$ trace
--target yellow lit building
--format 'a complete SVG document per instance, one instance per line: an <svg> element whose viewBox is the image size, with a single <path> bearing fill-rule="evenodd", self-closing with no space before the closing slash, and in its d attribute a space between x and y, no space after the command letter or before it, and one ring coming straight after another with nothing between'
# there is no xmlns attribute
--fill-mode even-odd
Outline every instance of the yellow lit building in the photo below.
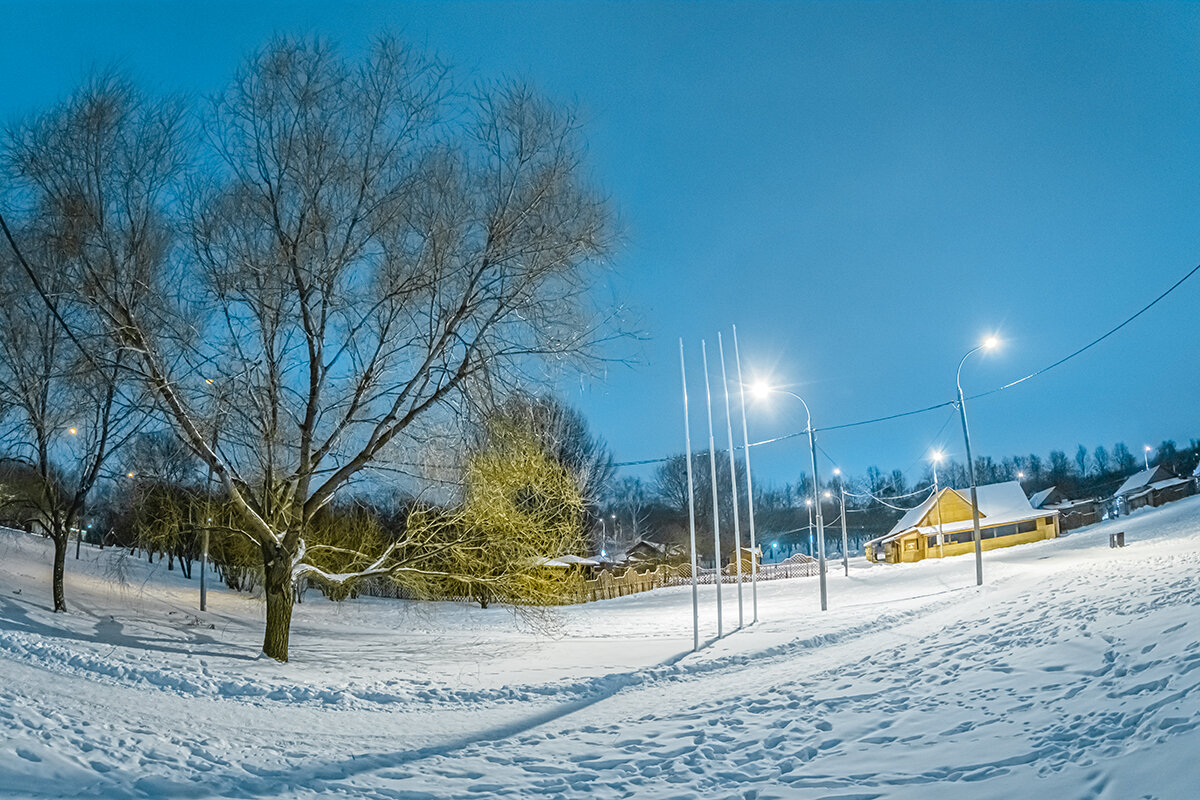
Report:
<svg viewBox="0 0 1200 800"><path fill-rule="evenodd" d="M973 518L969 491L946 488L906 513L887 535L866 542L866 557L877 563L900 563L974 553ZM1054 538L1059 535L1058 512L1033 508L1017 481L977 486L982 549L987 550Z"/></svg>

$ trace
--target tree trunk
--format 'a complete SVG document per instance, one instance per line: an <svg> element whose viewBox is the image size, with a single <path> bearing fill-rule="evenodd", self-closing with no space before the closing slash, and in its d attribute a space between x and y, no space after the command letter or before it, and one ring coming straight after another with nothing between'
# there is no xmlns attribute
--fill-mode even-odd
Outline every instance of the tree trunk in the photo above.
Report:
<svg viewBox="0 0 1200 800"><path fill-rule="evenodd" d="M287 662L290 628L294 597L292 589L290 559L279 553L269 555L265 566L266 626L262 650L264 654L280 662Z"/></svg>
<svg viewBox="0 0 1200 800"><path fill-rule="evenodd" d="M52 535L54 544L54 555L52 571L52 589L54 608L54 612L63 612L67 611L64 594L65 561L68 543L66 533L60 535L56 533Z"/></svg>

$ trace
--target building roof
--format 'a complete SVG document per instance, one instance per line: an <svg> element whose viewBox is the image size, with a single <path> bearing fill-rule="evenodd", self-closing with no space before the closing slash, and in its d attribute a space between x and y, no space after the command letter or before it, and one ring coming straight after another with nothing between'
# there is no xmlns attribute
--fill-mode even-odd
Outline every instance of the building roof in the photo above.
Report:
<svg viewBox="0 0 1200 800"><path fill-rule="evenodd" d="M1029 498L1030 505L1035 508L1041 508L1057 487L1052 486L1036 493Z"/></svg>
<svg viewBox="0 0 1200 800"><path fill-rule="evenodd" d="M1140 495L1152 491L1165 489L1191 482L1192 478L1176 477L1171 477L1164 480L1159 480L1129 492L1130 495Z"/></svg>
<svg viewBox="0 0 1200 800"><path fill-rule="evenodd" d="M1176 477L1161 464L1154 467L1137 472L1126 479L1114 494L1118 496L1144 488L1153 483Z"/></svg>
<svg viewBox="0 0 1200 800"><path fill-rule="evenodd" d="M1036 510L1025 495L1018 481L1010 481L977 487L977 498L981 520L986 527L1026 520L1044 516L1048 512ZM935 503L935 497L931 496L919 506L908 511L882 540L888 539L901 533L914 529ZM919 528L919 530L942 531L947 533L973 528L973 519ZM970 505L970 491L947 489L957 495Z"/></svg>

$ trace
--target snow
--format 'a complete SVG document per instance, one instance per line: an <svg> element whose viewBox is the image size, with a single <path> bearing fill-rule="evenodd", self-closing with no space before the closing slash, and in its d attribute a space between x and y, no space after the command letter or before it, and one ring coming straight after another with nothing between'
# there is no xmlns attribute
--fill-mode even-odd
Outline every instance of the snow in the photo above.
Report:
<svg viewBox="0 0 1200 800"><path fill-rule="evenodd" d="M557 610L545 618L525 618L497 608L371 600L333 604L311 593L295 611L291 663L281 665L259 656L262 601L214 587L206 613L196 611L197 582L115 552L85 548L82 561L67 560L69 615L48 613L49 549L40 538L0 531L0 797L503 797L1006 798L1010 797L1179 798L1195 796L1200 777L1200 617L1196 590L1200 553L1200 496L1047 540L985 553L985 586L975 587L973 556L893 566L852 560L849 578L831 564L828 613L818 612L816 579L760 583L759 623L715 641L714 588L701 587L706 647L691 655L691 589L678 587ZM737 621L735 593L724 587L726 625ZM1107 533L1124 529L1128 547L1110 550Z"/></svg>

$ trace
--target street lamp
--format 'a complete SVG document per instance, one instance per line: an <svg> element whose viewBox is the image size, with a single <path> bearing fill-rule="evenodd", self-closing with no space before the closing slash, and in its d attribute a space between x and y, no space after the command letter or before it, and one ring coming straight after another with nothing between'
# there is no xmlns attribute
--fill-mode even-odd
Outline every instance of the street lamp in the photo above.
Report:
<svg viewBox="0 0 1200 800"><path fill-rule="evenodd" d="M806 498L805 503L807 508L808 516L807 534L809 539L809 557L813 557L814 551L813 522L812 506L813 504L811 498Z"/></svg>
<svg viewBox="0 0 1200 800"><path fill-rule="evenodd" d="M840 501L841 499L840 513L842 533L842 545L844 573L848 578L848 536L845 499L846 501L846 495L844 482L840 468L835 467L833 473L837 478L840 491Z"/></svg>
<svg viewBox="0 0 1200 800"><path fill-rule="evenodd" d="M1146 470L1149 470L1148 456L1152 449L1150 445L1144 445L1144 461Z"/></svg>
<svg viewBox="0 0 1200 800"><path fill-rule="evenodd" d="M937 471L937 465L944 459L944 453L940 450L935 450L931 455L934 486L935 507L938 518L938 535L939 557L944 557L944 535L942 525L942 516L940 510L940 494Z"/></svg>
<svg viewBox="0 0 1200 800"><path fill-rule="evenodd" d="M786 389L774 388L761 381L755 384L754 391L757 396L764 399L773 391L787 394L800 401L806 412L806 427L809 439L812 474L812 497L806 501L806 505L816 505L817 541L821 610L825 611L828 607L825 568L825 555L822 512L819 500L819 482L816 453L815 434L812 424L810 409L802 397L796 393ZM810 538L812 533L810 521Z"/></svg>
<svg viewBox="0 0 1200 800"><path fill-rule="evenodd" d="M956 381L958 392L958 403L964 436L970 484L973 522L973 536L975 548L977 585L982 585L983 579L981 536L977 495L977 487L970 444L969 432L965 408L965 399L961 384L961 369L967 358L974 353L980 350L991 350L998 346L999 342L995 336L989 336L983 343L968 351L961 359L956 374Z"/></svg>

